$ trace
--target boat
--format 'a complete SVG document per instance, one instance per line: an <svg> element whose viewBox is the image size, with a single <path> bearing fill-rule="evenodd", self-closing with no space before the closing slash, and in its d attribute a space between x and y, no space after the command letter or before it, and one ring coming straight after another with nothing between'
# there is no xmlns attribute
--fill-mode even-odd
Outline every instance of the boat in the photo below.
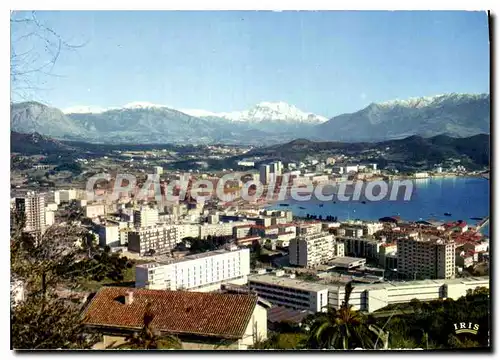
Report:
<svg viewBox="0 0 500 360"><path fill-rule="evenodd" d="M479 217L472 217L470 218L471 220L480 221L484 219L480 217Z"/></svg>
<svg viewBox="0 0 500 360"><path fill-rule="evenodd" d="M284 204L280 204L278 205L284 207L285 206L289 206L289 204L283 203Z"/></svg>
<svg viewBox="0 0 500 360"><path fill-rule="evenodd" d="M323 204L319 204L319 207L323 207L325 205Z"/></svg>
<svg viewBox="0 0 500 360"><path fill-rule="evenodd" d="M445 212L444 215L447 216L451 216L452 214L448 212Z"/></svg>
<svg viewBox="0 0 500 360"><path fill-rule="evenodd" d="M299 207L299 209L306 209L303 207Z"/></svg>
<svg viewBox="0 0 500 360"><path fill-rule="evenodd" d="M366 204L366 201L361 201L362 204Z"/></svg>

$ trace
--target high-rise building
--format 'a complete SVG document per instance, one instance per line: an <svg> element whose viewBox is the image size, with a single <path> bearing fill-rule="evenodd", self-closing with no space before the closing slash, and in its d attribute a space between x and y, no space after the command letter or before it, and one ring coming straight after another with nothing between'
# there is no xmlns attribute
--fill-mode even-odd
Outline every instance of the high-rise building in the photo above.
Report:
<svg viewBox="0 0 500 360"><path fill-rule="evenodd" d="M118 224L106 224L98 227L99 245L103 247L108 246L112 247L121 245L120 238L120 230Z"/></svg>
<svg viewBox="0 0 500 360"><path fill-rule="evenodd" d="M138 228L134 231L128 231L128 250L132 252L137 252L142 256L153 251L156 254L168 254L176 245L180 241L177 227L173 225L165 225L161 226L155 226Z"/></svg>
<svg viewBox="0 0 500 360"><path fill-rule="evenodd" d="M155 166L154 168L156 176L157 175L162 175L163 173L163 167L159 166Z"/></svg>
<svg viewBox="0 0 500 360"><path fill-rule="evenodd" d="M401 277L409 279L451 279L455 277L455 242L452 240L447 240L433 236L425 237L416 234L416 236L397 239L397 267L398 273Z"/></svg>
<svg viewBox="0 0 500 360"><path fill-rule="evenodd" d="M270 166L270 172L276 176L280 176L282 173L283 165L281 161L276 161L278 162L273 162Z"/></svg>
<svg viewBox="0 0 500 360"><path fill-rule="evenodd" d="M25 197L15 199L15 211L19 214L24 217L25 224L24 227L24 231L29 232L38 232L42 233L45 229L45 200L43 195L31 192Z"/></svg>
<svg viewBox="0 0 500 360"><path fill-rule="evenodd" d="M330 234L321 232L302 235L290 240L289 247L289 258L290 264L305 267L313 267L325 263L333 258L336 249L334 247L335 242L334 240L334 236Z"/></svg>
<svg viewBox="0 0 500 360"><path fill-rule="evenodd" d="M158 209L146 207L144 207L139 210L135 210L133 216L134 222L134 226L138 228L154 226L158 223Z"/></svg>
<svg viewBox="0 0 500 360"><path fill-rule="evenodd" d="M59 205L60 204L64 202L69 202L73 200L77 199L78 193L76 189L69 189L65 190L59 190L54 192L54 202Z"/></svg>
<svg viewBox="0 0 500 360"><path fill-rule="evenodd" d="M173 259L161 262L142 264L136 266L136 282L135 286L138 288L145 287L151 289L210 291L220 289L220 285L224 282L236 284L246 284L248 276L250 272L250 258L249 249L241 249L233 248L229 250L224 249L192 255L179 259Z"/></svg>
<svg viewBox="0 0 500 360"><path fill-rule="evenodd" d="M269 183L271 168L270 170L270 165L264 164L262 165L261 165L259 169L260 171L260 182L265 185L266 185Z"/></svg>

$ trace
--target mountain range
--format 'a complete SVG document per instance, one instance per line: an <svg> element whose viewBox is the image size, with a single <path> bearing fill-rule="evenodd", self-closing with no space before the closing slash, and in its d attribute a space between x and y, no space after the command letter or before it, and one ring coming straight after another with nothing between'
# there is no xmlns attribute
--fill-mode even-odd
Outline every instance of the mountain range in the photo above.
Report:
<svg viewBox="0 0 500 360"><path fill-rule="evenodd" d="M322 116L300 110L296 107L283 102L262 102L247 110L217 113L204 110L177 110L167 106L141 102L130 103L120 108L103 108L78 107L62 110L35 102L11 103L11 130L23 133L35 132L59 139L86 141L100 143L217 143L267 145L289 141L299 137L314 140L330 140L354 142L363 141L378 141L402 138L413 135L428 137L442 134L454 137L463 137L490 132L490 94L452 94L391 101L377 104L373 103L354 113L344 114L328 119Z"/></svg>

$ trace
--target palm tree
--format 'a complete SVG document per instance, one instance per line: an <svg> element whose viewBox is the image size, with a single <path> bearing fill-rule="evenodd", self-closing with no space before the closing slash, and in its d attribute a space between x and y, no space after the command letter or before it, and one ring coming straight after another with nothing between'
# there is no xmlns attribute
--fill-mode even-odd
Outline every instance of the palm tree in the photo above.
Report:
<svg viewBox="0 0 500 360"><path fill-rule="evenodd" d="M328 306L326 313L319 313L312 322L308 344L310 348L345 349L353 349L358 347L365 348L375 348L375 339L384 333L373 325L368 325L365 316L361 313L353 309L349 301L353 288L352 284L348 283L345 287L345 298L341 306L338 310ZM387 339L383 339L382 343L385 345Z"/></svg>
<svg viewBox="0 0 500 360"><path fill-rule="evenodd" d="M150 303L148 303L143 317L143 327L139 332L135 332L126 338L125 343L115 346L111 346L112 349L148 350L151 349L182 349L182 343L177 337L170 335L162 335L152 327L152 323L154 316L150 309Z"/></svg>

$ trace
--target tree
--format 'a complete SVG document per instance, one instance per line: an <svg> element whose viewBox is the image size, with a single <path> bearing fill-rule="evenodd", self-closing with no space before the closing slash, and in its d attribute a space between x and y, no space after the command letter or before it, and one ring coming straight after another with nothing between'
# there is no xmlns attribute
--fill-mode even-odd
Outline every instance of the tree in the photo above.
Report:
<svg viewBox="0 0 500 360"><path fill-rule="evenodd" d="M48 296L32 295L27 297L26 300L13 307L11 314L11 330L12 348L17 349L87 349L97 342L97 337L84 333L84 328L81 324L81 318L82 304L76 304L70 300L62 299L52 294Z"/></svg>
<svg viewBox="0 0 500 360"><path fill-rule="evenodd" d="M74 303L72 299L68 299L66 290L76 283L78 279L96 275L104 277L120 277L127 259L117 259L114 254L105 253L101 258L94 257L90 259L75 243L80 242L86 231L74 223L64 224L58 223L53 225L40 234L28 234L23 232L24 224L23 216L15 215L14 225L11 231L11 277L23 284L25 300L12 305L11 320L13 347L17 349L69 349L90 347L95 339L85 334L81 319L82 303Z"/></svg>
<svg viewBox="0 0 500 360"><path fill-rule="evenodd" d="M353 349L358 347L367 348L374 348L376 335L373 330L381 331L373 325L369 326L365 317L359 312L353 309L349 301L353 288L351 282L345 285L345 297L341 307L337 310L329 306L326 313L318 313L314 318L310 327L310 335L308 341L308 348L346 349Z"/></svg>
<svg viewBox="0 0 500 360"><path fill-rule="evenodd" d="M154 315L151 309L151 304L147 302L143 318L143 326L141 330L132 334L125 339L126 342L117 346L111 346L112 349L148 350L153 349L182 349L182 343L177 337L170 335L163 335L154 329L152 325Z"/></svg>
<svg viewBox="0 0 500 360"><path fill-rule="evenodd" d="M484 295L489 295L489 289L485 287L477 287L474 289L468 289L466 293L467 293L467 296Z"/></svg>
<svg viewBox="0 0 500 360"><path fill-rule="evenodd" d="M77 257L77 253L75 243L82 240L84 234L84 230L75 226L67 224L54 224L47 229L41 234L29 234L22 231L25 223L19 223L17 228L11 238L11 272L24 281L29 290L35 294L40 293L43 295L47 293L48 287L54 287L63 281L61 274L61 269L68 266L76 261Z"/></svg>

